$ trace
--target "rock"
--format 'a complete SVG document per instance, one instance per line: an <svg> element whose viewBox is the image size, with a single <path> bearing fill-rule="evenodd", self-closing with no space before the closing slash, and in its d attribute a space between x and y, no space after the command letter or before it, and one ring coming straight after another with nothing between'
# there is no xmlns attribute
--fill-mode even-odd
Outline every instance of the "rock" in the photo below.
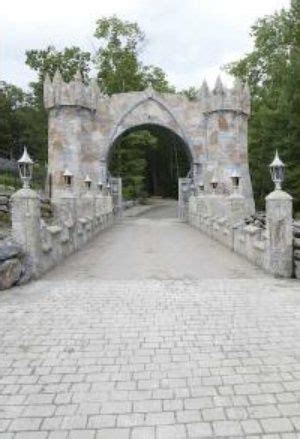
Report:
<svg viewBox="0 0 300 439"><path fill-rule="evenodd" d="M9 213L9 209L8 205L1 205L0 203L0 212Z"/></svg>
<svg viewBox="0 0 300 439"><path fill-rule="evenodd" d="M293 225L293 229L294 237L296 238L300 238L300 226L299 222L297 222L295 221Z"/></svg>
<svg viewBox="0 0 300 439"><path fill-rule="evenodd" d="M295 270L295 277L298 279L300 279L300 261L295 261L295 266L294 264Z"/></svg>
<svg viewBox="0 0 300 439"><path fill-rule="evenodd" d="M8 259L11 259L23 255L22 248L11 240L5 240L1 243L0 248L0 262L2 262Z"/></svg>
<svg viewBox="0 0 300 439"><path fill-rule="evenodd" d="M4 205L8 206L9 202L9 197L8 197L4 195L0 195L0 204L1 206Z"/></svg>
<svg viewBox="0 0 300 439"><path fill-rule="evenodd" d="M300 250L294 250L294 259L298 261L300 261Z"/></svg>
<svg viewBox="0 0 300 439"><path fill-rule="evenodd" d="M300 249L300 238L294 238L294 246L296 249Z"/></svg>
<svg viewBox="0 0 300 439"><path fill-rule="evenodd" d="M0 194L6 196L10 196L17 190L14 187L10 186L0 185Z"/></svg>
<svg viewBox="0 0 300 439"><path fill-rule="evenodd" d="M21 272L17 285L22 285L28 283L32 277L33 271L33 267L32 258L28 255L26 255L23 260L22 263L22 268Z"/></svg>
<svg viewBox="0 0 300 439"><path fill-rule="evenodd" d="M1 263L0 266L0 290L8 289L17 283L20 277L22 269L22 265L19 259L13 258L15 259L8 259Z"/></svg>

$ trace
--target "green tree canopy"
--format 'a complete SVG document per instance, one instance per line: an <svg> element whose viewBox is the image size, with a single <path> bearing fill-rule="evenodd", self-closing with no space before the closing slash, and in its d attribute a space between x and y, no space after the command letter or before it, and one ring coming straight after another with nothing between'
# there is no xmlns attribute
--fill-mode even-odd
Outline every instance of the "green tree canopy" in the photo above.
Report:
<svg viewBox="0 0 300 439"><path fill-rule="evenodd" d="M37 81L30 84L32 92L26 93L16 87L4 85L0 97L0 112L2 129L0 135L0 147L5 155L11 155L18 157L23 144L27 144L34 159L42 162L47 159L47 115L43 107L43 83L47 73L52 78L58 68L67 83L73 78L76 72L80 70L84 80L88 81L88 74L92 67L96 72L100 86L104 92L110 95L114 93L143 90L150 85L159 92L174 93L176 89L170 85L164 71L158 66L146 65L142 62L140 56L145 46L145 36L137 23L122 20L115 16L97 19L95 34L97 48L93 55L88 51L84 51L79 47L68 47L62 50L57 50L54 46L50 45L43 50L27 50L26 55L26 64L37 73ZM123 176L126 196L140 196L149 192L157 192L155 180L159 181L160 191L164 193L174 193L174 184L173 179L170 188L164 175L173 175L174 171L165 171L166 154L173 154L172 149L163 136L154 135L145 129L127 136L121 140L112 159L111 168L117 174Z"/></svg>
<svg viewBox="0 0 300 439"><path fill-rule="evenodd" d="M252 94L252 115L249 128L249 156L255 195L259 207L263 207L265 197L272 187L269 176L266 172L266 166L272 159L277 148L287 165L286 189L295 197L295 209L300 210L300 187L299 183L300 171L300 104L300 0L296 0L290 9L277 12L261 19L252 27L251 34L254 40L254 50L242 59L227 66L229 72L243 81L249 83Z"/></svg>

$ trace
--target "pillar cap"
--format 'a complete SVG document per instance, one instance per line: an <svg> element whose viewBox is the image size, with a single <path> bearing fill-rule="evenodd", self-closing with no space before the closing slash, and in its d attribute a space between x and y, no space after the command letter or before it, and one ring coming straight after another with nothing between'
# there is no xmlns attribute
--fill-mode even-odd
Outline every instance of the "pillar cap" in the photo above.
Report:
<svg viewBox="0 0 300 439"><path fill-rule="evenodd" d="M22 188L14 193L11 198L13 199L11 200L18 199L39 199L37 192L29 188Z"/></svg>
<svg viewBox="0 0 300 439"><path fill-rule="evenodd" d="M279 190L275 190L269 194L266 198L266 200L293 200L293 197L285 191L281 190L277 189Z"/></svg>

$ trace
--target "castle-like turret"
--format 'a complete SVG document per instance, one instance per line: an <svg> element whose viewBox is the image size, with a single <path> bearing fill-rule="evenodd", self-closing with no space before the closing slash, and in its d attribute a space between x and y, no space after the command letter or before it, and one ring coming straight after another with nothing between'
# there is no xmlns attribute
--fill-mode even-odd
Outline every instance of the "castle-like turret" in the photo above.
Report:
<svg viewBox="0 0 300 439"><path fill-rule="evenodd" d="M204 81L198 95L198 99L200 102L204 113L211 113L221 111L231 111L248 115L250 115L251 107L251 102L250 91L248 85L243 85L240 80L236 80L233 88L229 89L223 83L220 77L218 76L214 89L210 90L206 81Z"/></svg>
<svg viewBox="0 0 300 439"><path fill-rule="evenodd" d="M52 82L49 75L46 75L44 83L44 105L46 109L62 106L75 106L92 110L96 109L100 99L104 97L99 88L96 79L91 80L88 85L84 84L80 71L76 73L72 81L66 83L63 79L59 69L54 74Z"/></svg>

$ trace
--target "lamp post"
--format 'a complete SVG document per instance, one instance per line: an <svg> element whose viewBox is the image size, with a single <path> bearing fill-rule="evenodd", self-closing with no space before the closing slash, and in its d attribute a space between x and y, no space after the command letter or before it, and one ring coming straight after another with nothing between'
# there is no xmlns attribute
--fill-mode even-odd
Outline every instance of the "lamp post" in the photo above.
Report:
<svg viewBox="0 0 300 439"><path fill-rule="evenodd" d="M71 188L73 179L73 174L67 169L66 168L63 175L64 179L64 183L66 188Z"/></svg>
<svg viewBox="0 0 300 439"><path fill-rule="evenodd" d="M275 186L275 190L281 190L282 188L282 184L284 180L285 170L285 165L279 157L277 149L276 152L275 157L273 161L269 166L272 180L274 182Z"/></svg>
<svg viewBox="0 0 300 439"><path fill-rule="evenodd" d="M84 182L85 186L88 191L91 189L92 184L92 180L90 178L88 174L87 174L85 179Z"/></svg>
<svg viewBox="0 0 300 439"><path fill-rule="evenodd" d="M110 187L110 183L108 180L106 185L107 193L108 194L110 193L111 185Z"/></svg>
<svg viewBox="0 0 300 439"><path fill-rule="evenodd" d="M23 188L25 189L29 189L30 187L30 181L32 180L33 170L33 162L30 157L27 151L27 147L25 145L22 157L18 160L18 166L19 170L20 178L23 184Z"/></svg>

